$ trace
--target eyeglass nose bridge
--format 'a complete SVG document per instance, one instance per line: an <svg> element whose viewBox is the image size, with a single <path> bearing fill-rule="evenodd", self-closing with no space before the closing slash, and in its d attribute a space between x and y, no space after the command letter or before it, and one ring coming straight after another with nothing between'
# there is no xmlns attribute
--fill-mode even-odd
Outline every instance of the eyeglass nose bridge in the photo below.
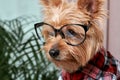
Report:
<svg viewBox="0 0 120 80"><path fill-rule="evenodd" d="M57 29L53 30L55 31L55 38L59 33L63 40L65 37L65 36L63 32L62 33L61 29Z"/></svg>

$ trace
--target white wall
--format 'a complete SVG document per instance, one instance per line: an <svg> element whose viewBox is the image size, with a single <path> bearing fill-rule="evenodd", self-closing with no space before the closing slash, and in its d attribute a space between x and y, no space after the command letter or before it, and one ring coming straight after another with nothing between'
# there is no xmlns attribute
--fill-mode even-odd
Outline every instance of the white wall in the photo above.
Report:
<svg viewBox="0 0 120 80"><path fill-rule="evenodd" d="M6 20L11 19L13 19L20 16L26 15L30 16L28 15L36 15L40 16L41 14L40 15L40 10L41 8L39 4L39 0L0 0L0 20L1 18L4 19L8 19Z"/></svg>

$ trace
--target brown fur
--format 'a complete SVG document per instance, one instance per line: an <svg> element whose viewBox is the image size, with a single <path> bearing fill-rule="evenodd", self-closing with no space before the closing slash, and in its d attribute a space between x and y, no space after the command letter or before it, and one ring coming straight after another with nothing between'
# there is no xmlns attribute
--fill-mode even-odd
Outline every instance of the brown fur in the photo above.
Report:
<svg viewBox="0 0 120 80"><path fill-rule="evenodd" d="M48 59L54 63L55 63L55 65L69 72L73 72L77 70L79 67L83 66L87 65L86 64L92 57L103 45L103 32L100 26L99 25L99 21L101 21L105 14L103 8L102 9L104 1L102 0L41 0L41 2L44 7L43 11L44 13L44 22L51 24L51 25L55 26L56 29L59 29L62 25L76 23L84 24L88 24L88 21L90 21L91 25L87 33L87 35L86 39L84 43L78 46L71 46L65 43L59 34L57 37L56 37L48 39L46 45L45 43L44 49L46 53ZM49 54L49 50L54 47L60 50L60 54L59 55L56 59L52 58ZM43 32L43 36L44 34L47 38L47 34L44 29Z"/></svg>

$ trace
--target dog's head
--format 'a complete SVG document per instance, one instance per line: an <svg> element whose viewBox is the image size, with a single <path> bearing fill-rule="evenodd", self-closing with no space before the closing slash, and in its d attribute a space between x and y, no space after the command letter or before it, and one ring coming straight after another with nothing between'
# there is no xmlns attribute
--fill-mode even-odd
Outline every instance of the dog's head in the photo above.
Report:
<svg viewBox="0 0 120 80"><path fill-rule="evenodd" d="M53 62L57 66L60 68L64 69L67 71L71 72L75 71L80 67L85 66L85 65L92 57L103 45L103 33L100 27L99 26L99 21L101 21L104 15L103 5L104 1L102 0L41 0L41 2L44 7L43 11L44 17L44 21L42 24L43 30L42 30L45 40L46 44L44 45L44 49L46 53L48 59Z"/></svg>

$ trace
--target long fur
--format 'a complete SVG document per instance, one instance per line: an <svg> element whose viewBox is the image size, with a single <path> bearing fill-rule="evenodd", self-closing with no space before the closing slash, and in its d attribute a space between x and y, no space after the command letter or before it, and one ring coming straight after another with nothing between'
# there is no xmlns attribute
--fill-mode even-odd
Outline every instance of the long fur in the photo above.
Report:
<svg viewBox="0 0 120 80"><path fill-rule="evenodd" d="M48 59L54 63L54 64L60 68L61 68L69 72L73 72L77 70L78 68L86 65L86 64L95 54L103 45L103 32L100 26L99 27L99 22L102 21L102 20L105 15L105 11L104 13L103 6L104 0L74 0L76 1L68 0L41 0L42 5L44 6L43 12L45 19L44 17L44 22L48 23L54 26L54 28L58 29L61 28L62 25L69 24L77 24L75 23L82 24L87 24L89 20L91 24L91 25L87 33L86 39L84 43L78 46L71 46L65 43L63 39L58 35L57 37L50 38L45 45L44 48L45 51ZM49 50L54 47L55 47L60 50L60 54L56 59L52 58L49 54ZM47 29L46 28L43 32L43 35L47 36L48 34L46 33Z"/></svg>

